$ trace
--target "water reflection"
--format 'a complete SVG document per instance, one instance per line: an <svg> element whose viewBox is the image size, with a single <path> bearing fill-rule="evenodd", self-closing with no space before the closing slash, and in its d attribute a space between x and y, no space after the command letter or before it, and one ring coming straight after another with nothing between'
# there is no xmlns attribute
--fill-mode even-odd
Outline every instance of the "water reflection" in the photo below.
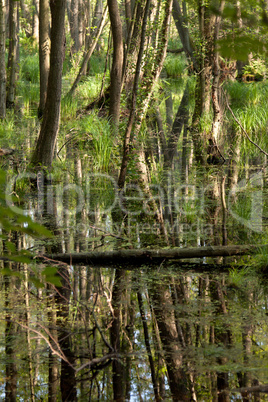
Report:
<svg viewBox="0 0 268 402"><path fill-rule="evenodd" d="M1 364L7 398L33 399L77 401L141 400L194 401L265 400L264 385L268 383L267 339L267 282L265 277L256 271L257 267L265 268L268 264L266 253L258 257L203 259L196 259L186 266L186 262L143 266L130 271L124 262L111 268L95 266L91 263L74 265L71 260L68 264L45 258L30 264L13 263L12 270L23 275L16 277L5 276L6 286L2 290L3 344L5 348ZM79 185L67 181L46 185L45 180L39 181L35 195L31 194L31 216L45 224L55 235L52 241L36 241L33 246L40 252L77 252L154 247L188 247L209 245L248 244L264 244L267 237L266 217L267 213L267 179L264 170L241 177L240 186L226 190L223 172L196 175L194 184L182 184L179 177L168 175L161 185L152 185L147 192L134 182L122 192L117 189L115 181L106 175L92 175ZM32 247L26 236L16 239L18 247ZM30 207L19 205L23 214Z"/></svg>

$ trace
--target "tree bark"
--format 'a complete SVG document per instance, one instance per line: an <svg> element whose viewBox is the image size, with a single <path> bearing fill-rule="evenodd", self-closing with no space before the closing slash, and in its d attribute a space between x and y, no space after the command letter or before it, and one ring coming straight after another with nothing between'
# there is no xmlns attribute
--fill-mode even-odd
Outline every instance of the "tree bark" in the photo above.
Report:
<svg viewBox="0 0 268 402"><path fill-rule="evenodd" d="M118 354L116 359L113 360L113 391L114 401L118 402L122 402L125 400L124 377L124 366L120 356L121 344L120 339L121 341L120 333L122 319L121 314L121 307L124 285L125 276L125 272L120 269L116 269L115 274L114 285L112 295L113 319L110 333L111 335L111 345L115 352Z"/></svg>
<svg viewBox="0 0 268 402"><path fill-rule="evenodd" d="M54 155L54 150L58 132L60 117L60 107L62 83L62 71L65 49L65 37L64 32L65 12L66 0L51 0L50 3L52 23L51 34L51 43L50 66L48 81L47 96L43 120L36 147L32 156L31 164L32 164L34 168L39 167L51 169Z"/></svg>
<svg viewBox="0 0 268 402"><path fill-rule="evenodd" d="M8 58L7 73L8 77L7 81L8 85L7 90L7 97L6 102L8 108L13 108L15 104L15 96L17 61L17 46L18 42L17 27L17 16L18 18L17 10L17 6L18 2L14 0L10 0L9 9L9 47Z"/></svg>
<svg viewBox="0 0 268 402"><path fill-rule="evenodd" d="M38 117L40 118L43 116L47 95L48 78L49 74L50 52L50 19L49 0L40 0L39 23L39 59L40 81L40 98L38 112Z"/></svg>
<svg viewBox="0 0 268 402"><path fill-rule="evenodd" d="M110 88L110 100L109 115L114 126L115 130L117 130L119 122L120 112L120 102L122 81L123 61L123 33L121 19L117 0L107 0L109 11L113 41L113 58L112 67L110 75L110 79L111 83Z"/></svg>
<svg viewBox="0 0 268 402"><path fill-rule="evenodd" d="M5 52L6 48L5 45L6 35L5 20L6 16L5 9L5 0L1 0L0 5L0 120L5 118L6 114L6 77L5 56Z"/></svg>
<svg viewBox="0 0 268 402"><path fill-rule="evenodd" d="M150 299L152 300L153 308L159 330L168 373L168 380L173 401L176 402L190 401L190 394L187 388L187 379L183 364L183 355L181 346L179 342L177 329L176 328L174 313L174 308L171 297L168 283L164 283L160 285L156 282L150 292Z"/></svg>
<svg viewBox="0 0 268 402"><path fill-rule="evenodd" d="M180 39L182 43L183 49L189 61L192 62L195 71L199 71L199 67L198 62L194 54L194 50L191 44L189 32L185 19L182 13L180 5L178 0L173 0L173 4L172 13L174 21L180 37Z"/></svg>

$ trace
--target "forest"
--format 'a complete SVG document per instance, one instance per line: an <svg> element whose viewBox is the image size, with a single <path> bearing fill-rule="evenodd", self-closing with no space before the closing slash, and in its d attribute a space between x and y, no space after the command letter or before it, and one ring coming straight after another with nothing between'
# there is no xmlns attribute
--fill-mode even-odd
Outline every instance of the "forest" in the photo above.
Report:
<svg viewBox="0 0 268 402"><path fill-rule="evenodd" d="M268 128L268 0L0 0L0 347L0 399L6 402L26 401L69 402L99 401L260 402L268 400L268 177L267 169Z"/></svg>

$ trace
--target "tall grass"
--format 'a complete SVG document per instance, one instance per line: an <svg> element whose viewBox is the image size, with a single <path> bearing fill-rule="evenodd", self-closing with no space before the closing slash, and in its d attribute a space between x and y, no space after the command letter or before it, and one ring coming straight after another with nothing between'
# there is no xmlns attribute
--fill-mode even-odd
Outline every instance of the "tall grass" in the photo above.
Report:
<svg viewBox="0 0 268 402"><path fill-rule="evenodd" d="M178 55L175 55L171 54L166 57L164 64L164 69L166 73L169 78L178 78L180 77L186 72L187 68L186 59L183 57L178 57Z"/></svg>
<svg viewBox="0 0 268 402"><path fill-rule="evenodd" d="M97 172L108 172L112 168L113 160L115 163L116 157L116 150L115 143L110 126L108 119L99 119L96 114L92 114L87 116L81 121L80 128L80 132L83 133L86 142L87 148L90 152L88 156L90 160L93 170Z"/></svg>
<svg viewBox="0 0 268 402"><path fill-rule="evenodd" d="M254 82L249 84L245 83L234 82L227 84L227 89L230 99L230 105L237 119L253 141L268 151L268 140L267 136L268 116L267 100L268 96L268 83L265 81L261 82ZM240 127L234 120L228 111L227 116L229 120L229 124L231 124L235 127L236 131L241 133L242 139L242 154L247 154L248 158L252 157L261 152L247 140Z"/></svg>

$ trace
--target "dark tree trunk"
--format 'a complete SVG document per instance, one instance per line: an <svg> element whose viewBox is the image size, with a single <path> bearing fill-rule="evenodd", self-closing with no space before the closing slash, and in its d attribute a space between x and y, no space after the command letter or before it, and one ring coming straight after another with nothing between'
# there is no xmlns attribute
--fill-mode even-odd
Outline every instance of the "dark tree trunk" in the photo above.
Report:
<svg viewBox="0 0 268 402"><path fill-rule="evenodd" d="M121 402L125 401L124 376L124 366L120 356L121 344L121 330L121 306L124 286L125 276L125 271L116 268L112 298L113 316L113 320L110 335L111 333L111 345L114 350L117 354L117 358L113 360L113 389L114 401Z"/></svg>
<svg viewBox="0 0 268 402"><path fill-rule="evenodd" d="M120 101L122 81L123 57L123 35L121 19L117 0L108 0L108 6L111 24L112 35L113 39L113 58L112 67L110 75L111 84L110 87L110 102L109 115L114 125L115 129L117 128L119 123L120 109Z"/></svg>
<svg viewBox="0 0 268 402"><path fill-rule="evenodd" d="M59 125L60 115L60 109L62 81L62 71L65 49L65 37L64 32L65 12L66 0L51 0L50 3L52 23L51 34L51 42L50 67L48 80L47 97L42 125L36 147L33 154L31 162L34 167L40 167L50 169L52 164Z"/></svg>

